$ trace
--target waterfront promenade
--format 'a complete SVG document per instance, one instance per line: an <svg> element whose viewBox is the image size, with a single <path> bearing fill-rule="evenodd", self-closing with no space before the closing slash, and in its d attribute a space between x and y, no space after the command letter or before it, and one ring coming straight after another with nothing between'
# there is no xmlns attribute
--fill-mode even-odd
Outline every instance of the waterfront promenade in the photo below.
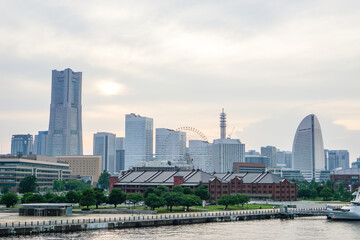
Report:
<svg viewBox="0 0 360 240"><path fill-rule="evenodd" d="M326 216L327 212L326 208L310 208L308 209L295 209L286 211L285 209L248 210L238 211L232 211L193 213L170 214L148 215L138 215L134 216L126 215L112 215L111 217L95 215L96 217L90 215L57 219L52 218L52 220L36 217L38 218L27 219L27 221L20 221L12 222L8 221L0 224L0 236L23 235L46 233L83 231L101 229L116 229L140 227L148 227L172 225L193 224L215 222L237 221L263 219L273 219L277 218L288 219L293 219L294 217L309 216Z"/></svg>

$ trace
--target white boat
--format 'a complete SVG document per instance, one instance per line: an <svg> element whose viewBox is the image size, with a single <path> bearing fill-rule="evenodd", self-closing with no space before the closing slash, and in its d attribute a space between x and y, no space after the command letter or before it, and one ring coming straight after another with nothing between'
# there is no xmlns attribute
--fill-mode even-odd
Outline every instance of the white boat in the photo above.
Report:
<svg viewBox="0 0 360 240"><path fill-rule="evenodd" d="M360 187L357 191L355 200L351 202L351 205L345 206L340 209L341 210L330 211L328 215L328 218L332 220L360 220Z"/></svg>

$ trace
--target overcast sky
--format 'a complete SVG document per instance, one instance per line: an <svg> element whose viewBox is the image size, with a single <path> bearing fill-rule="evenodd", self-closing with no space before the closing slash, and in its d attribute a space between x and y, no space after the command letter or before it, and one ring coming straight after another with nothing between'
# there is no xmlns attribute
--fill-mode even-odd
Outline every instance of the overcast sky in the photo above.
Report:
<svg viewBox="0 0 360 240"><path fill-rule="evenodd" d="M11 134L35 134L40 130L47 130L49 121L51 78L51 70L69 68L83 72L83 119L84 153L92 154L92 134L98 131L114 132L119 136L124 136L124 114L132 112L153 118L155 127L177 128L183 126L191 126L200 130L211 140L219 137L219 114L223 106L228 116L228 133L234 129L233 138L239 138L246 146L246 150L254 149L259 150L260 146L272 145L282 150L291 150L296 127L306 115L313 113L318 116L322 129L325 149L349 149L352 162L360 155L360 81L360 1L306 1L258 1L254 0L242 1L170 1L90 1L0 0L0 153L9 153Z"/></svg>

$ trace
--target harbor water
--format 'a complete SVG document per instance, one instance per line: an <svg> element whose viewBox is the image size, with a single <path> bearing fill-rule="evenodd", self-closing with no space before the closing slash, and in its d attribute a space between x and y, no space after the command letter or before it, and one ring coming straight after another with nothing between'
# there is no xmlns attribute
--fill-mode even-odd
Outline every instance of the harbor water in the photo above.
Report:
<svg viewBox="0 0 360 240"><path fill-rule="evenodd" d="M190 239L203 240L266 239L274 239L283 240L294 239L298 240L341 239L345 240L356 239L360 239L360 221L352 221L348 222L338 221L330 221L323 217L305 217L292 220L278 220L280 219L245 221L212 223L175 226L170 226L114 230L99 230L61 234L63 233L48 234L29 236L9 237L5 239L86 239L122 239L126 240L149 239L164 239L169 240L176 239L192 240Z"/></svg>

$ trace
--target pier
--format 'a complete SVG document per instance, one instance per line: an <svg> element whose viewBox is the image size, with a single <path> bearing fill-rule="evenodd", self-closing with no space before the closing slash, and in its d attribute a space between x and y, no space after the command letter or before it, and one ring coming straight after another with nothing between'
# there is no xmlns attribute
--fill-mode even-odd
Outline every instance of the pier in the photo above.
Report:
<svg viewBox="0 0 360 240"><path fill-rule="evenodd" d="M61 233L92 230L103 229L121 229L128 228L149 227L173 225L194 224L216 222L242 221L249 220L274 219L294 219L295 217L318 216L326 216L329 211L325 208L316 208L312 209L278 209L230 211L218 212L203 212L172 214L148 215L143 215L124 217L100 218L56 220L48 221L13 222L0 225L0 237L20 235L27 235L47 233Z"/></svg>

